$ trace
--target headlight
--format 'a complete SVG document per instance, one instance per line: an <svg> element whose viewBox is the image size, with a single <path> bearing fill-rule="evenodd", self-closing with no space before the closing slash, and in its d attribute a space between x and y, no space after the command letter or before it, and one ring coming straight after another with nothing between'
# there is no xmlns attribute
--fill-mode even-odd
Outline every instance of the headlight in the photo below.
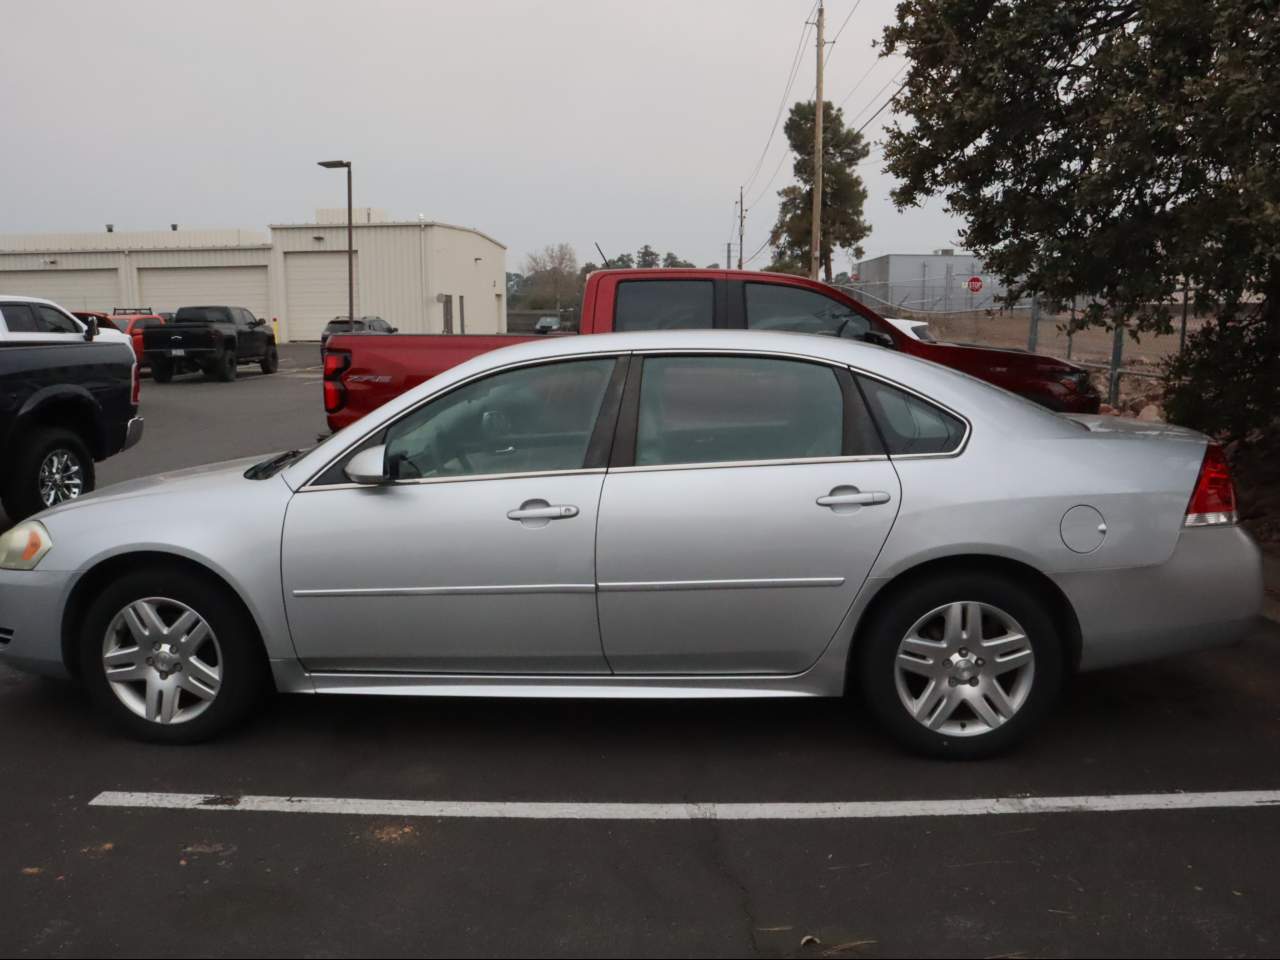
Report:
<svg viewBox="0 0 1280 960"><path fill-rule="evenodd" d="M0 537L0 569L21 570L32 570L52 547L52 541L49 533L42 523L35 521L26 521L15 526Z"/></svg>

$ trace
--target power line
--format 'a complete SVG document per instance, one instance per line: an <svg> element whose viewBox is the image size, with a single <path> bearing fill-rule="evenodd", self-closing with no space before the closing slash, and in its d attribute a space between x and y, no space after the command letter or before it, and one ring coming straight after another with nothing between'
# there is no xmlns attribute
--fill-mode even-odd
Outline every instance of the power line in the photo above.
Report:
<svg viewBox="0 0 1280 960"><path fill-rule="evenodd" d="M766 239L756 250L752 255L744 260L744 267L755 259L769 244L769 238Z"/></svg>
<svg viewBox="0 0 1280 960"><path fill-rule="evenodd" d="M834 47L839 38L857 10L863 0L855 0L855 3L830 42L829 41L830 49L826 52L825 62L829 62L830 58L834 51Z"/></svg>
<svg viewBox="0 0 1280 960"><path fill-rule="evenodd" d="M867 104L855 114L851 116L847 122L850 125L865 113L894 82L896 82L901 75L907 68L908 64L904 63L890 80L885 83L869 100Z"/></svg>
<svg viewBox="0 0 1280 960"><path fill-rule="evenodd" d="M880 63L881 59L877 58L872 63L865 73L859 79L837 106L837 109L842 107L848 101L861 85Z"/></svg>
<svg viewBox="0 0 1280 960"><path fill-rule="evenodd" d="M881 105L863 125L859 127L857 132L860 133L878 117L883 110L891 104L905 87L909 79L907 77L899 86L892 96Z"/></svg>
<svg viewBox="0 0 1280 960"><path fill-rule="evenodd" d="M744 189L749 188L754 182L760 170L777 130L782 115L798 72L802 54L808 35L810 27L809 20L818 4L815 0L814 6L806 17L801 36L796 48L786 85L767 140L759 158L752 172L743 185Z"/></svg>

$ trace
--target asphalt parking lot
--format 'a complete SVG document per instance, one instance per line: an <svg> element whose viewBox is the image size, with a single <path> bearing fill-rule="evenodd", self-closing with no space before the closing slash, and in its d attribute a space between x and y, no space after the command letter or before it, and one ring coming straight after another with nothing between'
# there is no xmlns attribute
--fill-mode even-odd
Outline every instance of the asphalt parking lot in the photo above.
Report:
<svg viewBox="0 0 1280 960"><path fill-rule="evenodd" d="M1253 636L1236 648L1079 677L1049 725L1017 754L979 764L940 763L905 756L872 729L856 703L808 701L694 703L278 698L262 718L233 736L193 749L134 743L103 727L75 687L0 672L0 953L68 956L157 955L988 956L1265 956L1280 953L1280 806L1246 805L1238 798L1201 809L1106 809L1114 796L1280 790L1280 625L1260 620ZM203 462L310 443L324 427L317 350L310 344L288 348L274 377L244 370L235 384L208 383L196 376L142 386L146 434L139 446L99 466L101 485ZM1068 811L925 815L910 801L1091 796ZM100 806L105 792L199 795L193 809L159 796L151 807ZM276 802L273 812L242 809L242 797L332 799ZM452 802L440 810L390 803L361 808L353 800ZM897 803L874 817L860 801Z"/></svg>

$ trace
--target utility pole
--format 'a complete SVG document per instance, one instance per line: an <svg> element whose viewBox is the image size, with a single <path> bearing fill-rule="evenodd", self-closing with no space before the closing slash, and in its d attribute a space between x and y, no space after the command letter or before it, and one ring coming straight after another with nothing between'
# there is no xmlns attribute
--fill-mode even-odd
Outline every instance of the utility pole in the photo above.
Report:
<svg viewBox="0 0 1280 960"><path fill-rule="evenodd" d="M823 77L825 9L823 1L819 0L816 24L816 88L814 134L814 162L810 278L816 281L819 277L821 258L821 220L823 185L823 124L824 104Z"/></svg>
<svg viewBox="0 0 1280 960"><path fill-rule="evenodd" d="M726 242L726 247L725 270L730 269L732 261L731 242Z"/></svg>
<svg viewBox="0 0 1280 960"><path fill-rule="evenodd" d="M743 202L743 189L740 185L740 194L738 203L739 217L739 251L737 267L739 271L743 269L743 244L745 221L745 212ZM728 262L725 266L728 267Z"/></svg>

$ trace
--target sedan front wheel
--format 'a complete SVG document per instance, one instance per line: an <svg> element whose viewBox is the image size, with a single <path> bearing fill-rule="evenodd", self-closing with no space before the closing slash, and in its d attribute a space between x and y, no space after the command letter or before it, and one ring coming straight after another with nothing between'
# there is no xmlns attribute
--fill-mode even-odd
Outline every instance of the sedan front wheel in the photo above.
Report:
<svg viewBox="0 0 1280 960"><path fill-rule="evenodd" d="M139 570L112 582L90 605L81 632L81 673L96 704L137 739L185 744L212 737L243 719L259 703L268 684L265 663L253 624L224 588L185 571Z"/></svg>

